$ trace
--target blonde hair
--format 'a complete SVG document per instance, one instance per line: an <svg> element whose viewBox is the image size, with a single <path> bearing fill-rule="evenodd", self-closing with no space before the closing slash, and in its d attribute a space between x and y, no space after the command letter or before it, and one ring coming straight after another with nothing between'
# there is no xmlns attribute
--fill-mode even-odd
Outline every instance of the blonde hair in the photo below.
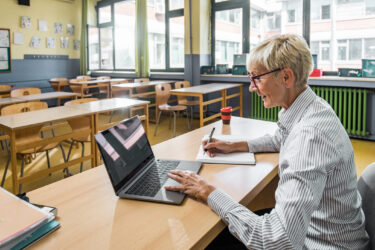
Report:
<svg viewBox="0 0 375 250"><path fill-rule="evenodd" d="M300 36L292 34L285 34L283 35L277 35L263 41L255 48L251 52L247 62L247 67L249 72L250 65L254 65L262 67L269 71L277 69L289 68L294 72L296 87L302 87L306 85L308 77L313 68L313 62L311 54L306 41Z"/></svg>

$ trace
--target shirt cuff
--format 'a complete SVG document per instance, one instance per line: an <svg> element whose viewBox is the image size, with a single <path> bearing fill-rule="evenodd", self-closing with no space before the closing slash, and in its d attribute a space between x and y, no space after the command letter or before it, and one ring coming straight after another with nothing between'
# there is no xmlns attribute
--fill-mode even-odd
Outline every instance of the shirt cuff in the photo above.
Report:
<svg viewBox="0 0 375 250"><path fill-rule="evenodd" d="M218 189L216 189L208 196L208 200L207 202L209 207L218 214L221 218L225 219L226 214L239 205L239 203L235 201L228 195L222 191Z"/></svg>

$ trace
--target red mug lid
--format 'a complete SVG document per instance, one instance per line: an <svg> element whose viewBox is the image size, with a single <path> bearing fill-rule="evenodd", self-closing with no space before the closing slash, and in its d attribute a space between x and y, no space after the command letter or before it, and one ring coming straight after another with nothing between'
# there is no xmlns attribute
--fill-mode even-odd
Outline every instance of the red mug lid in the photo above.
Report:
<svg viewBox="0 0 375 250"><path fill-rule="evenodd" d="M221 108L221 112L231 112L232 110L233 109L229 106L227 107Z"/></svg>

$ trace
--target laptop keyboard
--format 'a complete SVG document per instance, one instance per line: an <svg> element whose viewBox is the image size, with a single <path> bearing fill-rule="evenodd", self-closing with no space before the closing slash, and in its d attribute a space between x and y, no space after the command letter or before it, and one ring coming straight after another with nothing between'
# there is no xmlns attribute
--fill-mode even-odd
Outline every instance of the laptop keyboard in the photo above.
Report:
<svg viewBox="0 0 375 250"><path fill-rule="evenodd" d="M143 196L154 197L166 181L168 178L168 174L170 170L176 169L180 161L157 160L155 165L154 165L140 178L139 178L135 184L124 193L128 194L137 195Z"/></svg>

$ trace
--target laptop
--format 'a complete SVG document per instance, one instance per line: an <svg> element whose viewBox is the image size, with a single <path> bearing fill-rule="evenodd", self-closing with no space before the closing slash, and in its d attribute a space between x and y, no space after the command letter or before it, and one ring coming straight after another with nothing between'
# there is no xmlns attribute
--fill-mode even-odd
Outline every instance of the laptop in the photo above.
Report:
<svg viewBox="0 0 375 250"><path fill-rule="evenodd" d="M201 162L176 160L156 159L154 155L138 115L123 121L119 124L106 130L102 131L95 135L95 139L97 144L116 195L122 198L142 200L174 204L181 204L186 195L180 192L168 191L164 189L164 186L175 185L181 185L167 176L170 170L176 169L181 170L189 170L197 174L201 167Z"/></svg>

